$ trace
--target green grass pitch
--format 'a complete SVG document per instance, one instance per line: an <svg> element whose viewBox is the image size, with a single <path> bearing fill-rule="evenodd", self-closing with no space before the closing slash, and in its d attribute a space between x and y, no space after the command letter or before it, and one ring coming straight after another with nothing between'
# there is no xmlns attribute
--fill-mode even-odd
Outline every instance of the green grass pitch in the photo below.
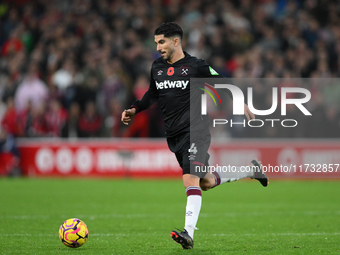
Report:
<svg viewBox="0 0 340 255"><path fill-rule="evenodd" d="M272 180L267 188L263 188L257 181L242 181L224 184L203 194L203 203L195 237L195 245L193 250L183 250L170 237L170 231L176 227L183 229L186 197L185 191L180 180L74 179L4 179L0 180L0 254L97 254L176 254L340 254L340 181L288 181ZM89 237L84 246L74 249L64 246L59 239L58 230L63 221L74 217L82 219L89 227Z"/></svg>

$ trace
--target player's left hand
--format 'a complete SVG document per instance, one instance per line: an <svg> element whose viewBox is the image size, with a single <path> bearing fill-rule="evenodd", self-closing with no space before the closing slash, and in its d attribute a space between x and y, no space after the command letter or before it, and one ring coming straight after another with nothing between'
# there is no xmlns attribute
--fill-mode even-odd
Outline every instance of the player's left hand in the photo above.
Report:
<svg viewBox="0 0 340 255"><path fill-rule="evenodd" d="M251 112L246 104L244 104L244 113L248 121L252 119L255 119L255 115Z"/></svg>

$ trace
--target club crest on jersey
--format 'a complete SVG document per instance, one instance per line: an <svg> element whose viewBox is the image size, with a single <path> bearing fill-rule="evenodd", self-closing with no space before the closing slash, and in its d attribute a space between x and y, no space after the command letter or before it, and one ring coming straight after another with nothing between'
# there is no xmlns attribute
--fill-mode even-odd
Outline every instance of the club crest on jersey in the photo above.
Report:
<svg viewBox="0 0 340 255"><path fill-rule="evenodd" d="M163 70L158 70L157 73L158 77L159 76L163 74Z"/></svg>
<svg viewBox="0 0 340 255"><path fill-rule="evenodd" d="M181 66L180 68L182 77L183 76L187 76L189 73L189 69L191 68L186 66Z"/></svg>

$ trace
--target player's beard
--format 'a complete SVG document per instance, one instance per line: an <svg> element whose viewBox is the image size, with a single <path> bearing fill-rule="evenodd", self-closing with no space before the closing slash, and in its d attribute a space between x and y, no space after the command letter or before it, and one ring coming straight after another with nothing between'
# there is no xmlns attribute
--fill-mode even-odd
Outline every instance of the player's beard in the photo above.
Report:
<svg viewBox="0 0 340 255"><path fill-rule="evenodd" d="M173 48L171 49L170 50L169 48L168 53L166 53L163 57L164 60L167 61L171 60L172 57L174 53L175 49Z"/></svg>

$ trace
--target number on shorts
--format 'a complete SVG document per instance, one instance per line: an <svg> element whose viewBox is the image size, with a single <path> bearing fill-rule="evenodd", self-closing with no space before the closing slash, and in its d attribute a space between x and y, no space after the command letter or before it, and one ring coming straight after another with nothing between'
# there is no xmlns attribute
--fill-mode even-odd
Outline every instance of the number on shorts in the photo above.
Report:
<svg viewBox="0 0 340 255"><path fill-rule="evenodd" d="M195 154L197 153L197 146L196 148L195 143L192 143L190 149L188 149L188 152Z"/></svg>

